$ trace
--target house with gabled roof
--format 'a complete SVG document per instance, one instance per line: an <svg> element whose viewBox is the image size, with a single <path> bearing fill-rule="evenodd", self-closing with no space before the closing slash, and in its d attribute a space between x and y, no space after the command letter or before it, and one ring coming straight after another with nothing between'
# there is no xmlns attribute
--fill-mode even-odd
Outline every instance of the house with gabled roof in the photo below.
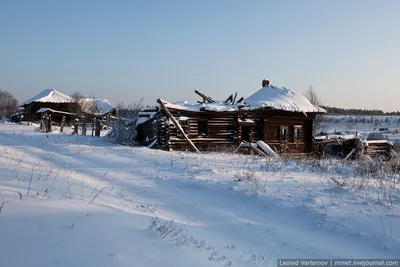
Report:
<svg viewBox="0 0 400 267"><path fill-rule="evenodd" d="M138 143L155 147L165 150L188 150L203 151L208 150L224 151L235 148L244 143L252 147L252 144L258 144L264 148L268 148L267 154L272 151L279 153L307 153L312 151L313 123L317 114L326 113L324 109L312 104L304 96L284 87L275 86L270 84L269 80L263 80L261 88L245 99L241 98L236 101L237 94L231 95L224 101L215 101L210 97L196 90L195 92L203 99L196 104L190 104L186 102L179 102L171 103L158 98L159 111L147 120L141 120L137 126L138 138Z"/></svg>
<svg viewBox="0 0 400 267"><path fill-rule="evenodd" d="M67 114L69 116L74 116L74 100L69 96L64 94L53 88L54 89L46 89L42 91L38 94L20 104L20 105L24 110L24 119L30 121L36 121L40 120L41 114L44 112L49 112L53 113L56 120L57 120L57 117L61 117Z"/></svg>
<svg viewBox="0 0 400 267"><path fill-rule="evenodd" d="M60 121L63 116L67 117L69 119L75 118L77 115L86 117L86 121L95 118L100 119L108 115L116 115L116 107L109 101L105 99L95 98L82 98L77 100L54 89L46 89L19 105L24 109L24 120L35 121L39 121L42 114L51 114L53 121Z"/></svg>

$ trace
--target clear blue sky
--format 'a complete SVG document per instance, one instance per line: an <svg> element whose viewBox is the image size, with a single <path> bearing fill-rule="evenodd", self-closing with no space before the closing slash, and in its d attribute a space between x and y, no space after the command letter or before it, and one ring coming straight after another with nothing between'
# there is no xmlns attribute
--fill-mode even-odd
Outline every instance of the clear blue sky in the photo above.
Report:
<svg viewBox="0 0 400 267"><path fill-rule="evenodd" d="M195 102L198 98L193 91L199 89L217 99L224 99L235 91L246 97L261 87L261 79L268 77L273 84L287 87L302 93L312 84L325 105L371 109L400 110L400 83L396 76L400 71L400 0L337 0L333 1L311 0L270 1L264 0L183 0L179 1L169 0L156 1L148 0L0 0L0 88L9 90L22 102L45 88L56 88L67 94L79 91L88 96L105 97L116 103L121 100L126 104L144 97L145 104L154 104L159 97L169 101L186 100Z"/></svg>

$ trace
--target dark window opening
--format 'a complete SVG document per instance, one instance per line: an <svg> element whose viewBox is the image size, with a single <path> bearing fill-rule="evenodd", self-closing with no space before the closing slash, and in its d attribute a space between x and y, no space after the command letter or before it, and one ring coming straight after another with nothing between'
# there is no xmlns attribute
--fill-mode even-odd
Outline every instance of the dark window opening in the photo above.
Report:
<svg viewBox="0 0 400 267"><path fill-rule="evenodd" d="M242 126L241 129L241 137L243 141L245 141L250 142L251 136L250 138L251 132L251 128L248 126Z"/></svg>
<svg viewBox="0 0 400 267"><path fill-rule="evenodd" d="M280 131L280 139L283 140L287 140L288 133L288 129L287 126L281 126Z"/></svg>
<svg viewBox="0 0 400 267"><path fill-rule="evenodd" d="M206 120L199 120L198 123L198 135L201 136L207 136L208 134L208 121Z"/></svg>

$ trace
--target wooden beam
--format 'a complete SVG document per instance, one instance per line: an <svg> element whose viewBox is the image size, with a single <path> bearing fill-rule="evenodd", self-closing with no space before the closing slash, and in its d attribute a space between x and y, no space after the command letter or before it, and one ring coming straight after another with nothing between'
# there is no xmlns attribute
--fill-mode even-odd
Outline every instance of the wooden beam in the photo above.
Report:
<svg viewBox="0 0 400 267"><path fill-rule="evenodd" d="M345 161L349 160L349 159L351 156L356 150L356 148L353 148L350 152L344 159Z"/></svg>
<svg viewBox="0 0 400 267"><path fill-rule="evenodd" d="M197 94L205 100L206 100L210 103L212 103L215 101L209 96L207 96L201 92L197 90L195 90L196 95Z"/></svg>
<svg viewBox="0 0 400 267"><path fill-rule="evenodd" d="M232 106L235 102L237 97L237 92L235 92L234 97L232 102Z"/></svg>
<svg viewBox="0 0 400 267"><path fill-rule="evenodd" d="M225 101L225 103L232 102L233 100L233 94L231 94Z"/></svg>
<svg viewBox="0 0 400 267"><path fill-rule="evenodd" d="M162 109L166 112L167 115L172 121L176 127L182 134L186 140L196 152L200 152L199 151L192 141L189 138L184 131L180 125L173 116L167 108L161 99L157 99L157 102L161 105Z"/></svg>
<svg viewBox="0 0 400 267"><path fill-rule="evenodd" d="M242 102L244 99L242 96L237 102L238 103Z"/></svg>

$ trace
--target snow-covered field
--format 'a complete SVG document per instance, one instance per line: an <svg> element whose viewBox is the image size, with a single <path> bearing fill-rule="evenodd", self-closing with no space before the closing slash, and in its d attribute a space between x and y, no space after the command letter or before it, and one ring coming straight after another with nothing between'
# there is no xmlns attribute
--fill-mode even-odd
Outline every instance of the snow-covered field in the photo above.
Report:
<svg viewBox="0 0 400 267"><path fill-rule="evenodd" d="M323 120L321 123L321 130L327 132L331 133L338 132L343 132L356 133L360 134L362 138L366 137L370 133L379 133L383 134L385 138L393 142L400 143L400 116L365 116L343 115L323 115ZM388 130L381 131L386 128Z"/></svg>
<svg viewBox="0 0 400 267"><path fill-rule="evenodd" d="M104 138L87 137L56 133L44 134L30 126L0 122L0 266L14 267L35 266L131 266L276 266L277 258L398 258L400 254L399 178L397 173L383 177L375 177L372 170L365 170L369 163L342 163L338 161L286 160L227 154L170 152L113 145Z"/></svg>

